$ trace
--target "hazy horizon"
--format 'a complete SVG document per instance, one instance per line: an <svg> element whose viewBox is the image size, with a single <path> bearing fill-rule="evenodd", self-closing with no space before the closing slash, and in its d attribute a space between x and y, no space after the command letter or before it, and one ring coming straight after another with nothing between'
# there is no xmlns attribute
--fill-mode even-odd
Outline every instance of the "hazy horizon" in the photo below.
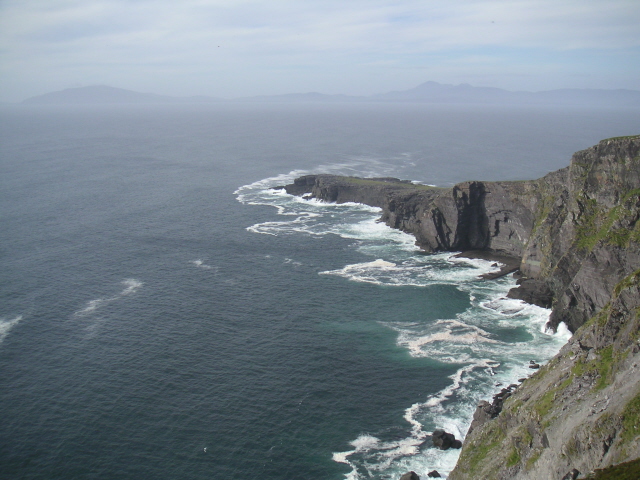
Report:
<svg viewBox="0 0 640 480"><path fill-rule="evenodd" d="M364 96L410 89L426 81L535 92L566 88L591 89L638 89L640 82L640 4L631 0L615 0L605 5L594 0L507 2L465 0L451 4L413 0L390 2L386 0L344 2L324 1L262 3L252 0L238 2L199 0L186 0L178 4L164 0L98 0L86 3L79 0L18 1L10 0L0 3L0 101L18 102L33 96L74 87L101 85L171 96L210 96L228 99L252 96L310 92Z"/></svg>
<svg viewBox="0 0 640 480"><path fill-rule="evenodd" d="M306 101L342 101L346 102L377 101L425 101L434 100L439 103L458 103L462 97L464 103L492 99L499 104L510 98L513 104L522 104L522 100L535 99L530 95L545 94L557 94L547 97L557 103L558 98L557 93L566 90L568 95L577 94L581 96L580 103L588 104L593 101L612 100L611 95L602 96L601 94L620 94L624 96L614 100L631 101L631 107L640 100L640 90L622 89L565 89L534 92L522 90L515 91L490 87L477 87L466 83L456 85L427 81L406 90L393 90L372 95L353 96L342 94L326 94L322 92L288 92L284 94L228 98L201 95L195 96L179 95L161 95L151 91L139 91L104 85L90 85L82 87L73 87L30 97L17 102L2 102L16 104L25 103L36 104L44 102L58 104L75 103L80 99L80 103L103 103L115 100L116 104L131 98L135 102L145 98L150 102L181 101L230 102L247 100ZM491 94L485 97L488 90ZM454 98L446 96L453 94Z"/></svg>

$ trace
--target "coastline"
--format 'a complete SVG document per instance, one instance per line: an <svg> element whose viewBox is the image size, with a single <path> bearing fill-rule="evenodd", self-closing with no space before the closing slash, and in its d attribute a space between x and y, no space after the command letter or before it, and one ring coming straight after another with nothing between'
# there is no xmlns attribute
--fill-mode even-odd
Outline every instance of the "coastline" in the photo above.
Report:
<svg viewBox="0 0 640 480"><path fill-rule="evenodd" d="M570 478L640 458L640 437L636 424L640 414L640 377L635 369L640 361L640 159L640 135L606 139L573 155L568 166L536 180L517 182L463 182L449 189L417 188L396 179L363 179L326 175L309 175L284 188L294 196L297 190L312 191L308 197L335 203L355 202L382 208L382 221L391 227L413 235L423 252L460 252L453 257L488 260L501 263L499 270L480 277L491 281L517 271L518 285L507 296L552 310L547 324L554 332L563 322L573 335L552 360L544 366L532 363L537 371L522 383L495 414L487 415L467 434L458 463L448 478L455 480L482 478L509 479ZM609 401L625 390L620 402Z"/></svg>
<svg viewBox="0 0 640 480"><path fill-rule="evenodd" d="M481 259L482 260L492 261L502 265L498 271L480 275L479 278L486 280L494 280L506 276L519 270L521 262L521 259L516 257L500 254L492 251L480 250L467 250L453 256L456 258Z"/></svg>

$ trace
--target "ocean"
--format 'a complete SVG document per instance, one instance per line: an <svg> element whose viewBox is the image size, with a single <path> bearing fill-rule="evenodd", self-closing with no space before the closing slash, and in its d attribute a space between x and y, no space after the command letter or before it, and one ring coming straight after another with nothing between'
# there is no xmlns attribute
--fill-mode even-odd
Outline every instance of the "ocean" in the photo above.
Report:
<svg viewBox="0 0 640 480"><path fill-rule="evenodd" d="M640 133L640 111L389 104L223 104L196 106L46 107L2 106L0 114L0 479L222 479L241 477L269 480L395 479L410 469L423 477L434 468L444 476L453 468L459 451L433 449L428 435L440 427L463 439L478 401L529 373L529 360L544 362L557 352L571 334L561 328L556 335L543 329L550 311L504 298L514 279L480 280L479 275L495 269L491 262L453 258L451 253L425 254L416 249L413 238L377 222L379 210L358 204L335 205L293 197L273 188L304 174L321 172L365 176L391 176L444 187L469 179L506 180L532 179L567 165L572 153L604 138Z"/></svg>

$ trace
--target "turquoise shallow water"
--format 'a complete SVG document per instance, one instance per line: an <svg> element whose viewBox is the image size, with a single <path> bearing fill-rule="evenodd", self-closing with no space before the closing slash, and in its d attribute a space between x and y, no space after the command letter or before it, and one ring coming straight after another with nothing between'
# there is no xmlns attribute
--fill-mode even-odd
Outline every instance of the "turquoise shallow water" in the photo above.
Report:
<svg viewBox="0 0 640 480"><path fill-rule="evenodd" d="M4 478L226 478L240 475L265 479L395 478L407 468L423 474L435 467L444 474L454 465L456 453L431 450L425 435L438 426L463 435L476 401L493 393L495 383L521 377L531 356L542 361L558 349L564 338L541 332L548 312L502 299L511 281L480 282L476 276L492 267L483 261L452 260L448 254L425 256L415 249L412 238L376 223L376 209L357 205L325 205L293 198L269 189L302 173L318 171L365 175L389 175L443 185L471 178L527 178L566 165L571 152L607 136L637 133L639 112L553 112L368 105L354 106L242 106L194 108L2 109L0 137L0 470Z"/></svg>

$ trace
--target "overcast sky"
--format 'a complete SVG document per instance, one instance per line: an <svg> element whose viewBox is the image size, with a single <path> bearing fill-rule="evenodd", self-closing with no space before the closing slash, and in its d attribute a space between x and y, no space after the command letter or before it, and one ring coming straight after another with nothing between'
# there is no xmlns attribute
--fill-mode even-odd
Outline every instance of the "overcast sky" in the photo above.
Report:
<svg viewBox="0 0 640 480"><path fill-rule="evenodd" d="M0 101L18 101L34 95L66 88L102 84L146 92L179 96L208 95L229 98L243 96L314 91L363 95L411 88L427 80L534 91L568 87L640 89L640 0L268 0L0 0Z"/></svg>

